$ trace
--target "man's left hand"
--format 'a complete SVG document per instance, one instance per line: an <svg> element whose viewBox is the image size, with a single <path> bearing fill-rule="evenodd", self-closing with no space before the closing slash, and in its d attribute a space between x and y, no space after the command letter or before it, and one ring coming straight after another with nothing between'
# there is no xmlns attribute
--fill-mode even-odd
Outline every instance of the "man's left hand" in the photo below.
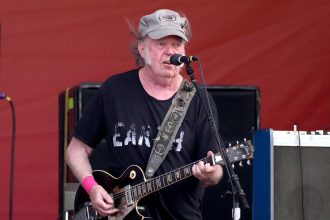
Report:
<svg viewBox="0 0 330 220"><path fill-rule="evenodd" d="M217 184L219 182L223 175L223 170L221 166L219 165L215 165L213 166L208 163L205 164L203 161L201 161L197 163L199 164L195 164L192 168L193 175L197 178L203 183L205 187L208 186ZM209 156L213 156L213 152L210 151L206 154Z"/></svg>

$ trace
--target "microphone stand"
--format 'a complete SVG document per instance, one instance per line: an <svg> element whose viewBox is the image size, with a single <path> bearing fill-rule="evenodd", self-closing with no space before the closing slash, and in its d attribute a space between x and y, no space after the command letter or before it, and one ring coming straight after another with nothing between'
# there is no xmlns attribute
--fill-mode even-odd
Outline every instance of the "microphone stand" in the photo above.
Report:
<svg viewBox="0 0 330 220"><path fill-rule="evenodd" d="M203 106L207 113L208 119L210 123L212 133L216 140L220 153L220 154L224 161L229 175L234 184L233 186L232 184L234 198L238 196L242 204L245 209L249 208L249 205L246 198L246 194L245 193L241 187L238 176L235 173L232 166L231 167L230 162L227 156L223 143L220 138L221 137L217 128L216 125L214 118L213 118L211 113L207 107L207 106L202 96L198 86L197 81L195 78L193 70L190 65L191 62L187 62L186 65L186 70L191 79L191 81L194 85L197 93L202 102ZM233 213L233 217L236 219L234 220L239 219L234 216L238 216L241 214L234 213L239 210L239 204L238 202L234 202Z"/></svg>

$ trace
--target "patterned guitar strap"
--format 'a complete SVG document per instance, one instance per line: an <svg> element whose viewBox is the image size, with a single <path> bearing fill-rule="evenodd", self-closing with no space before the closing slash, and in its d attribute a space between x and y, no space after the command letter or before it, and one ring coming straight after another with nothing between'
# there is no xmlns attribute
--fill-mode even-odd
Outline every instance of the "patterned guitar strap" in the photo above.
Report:
<svg viewBox="0 0 330 220"><path fill-rule="evenodd" d="M194 85L186 80L183 80L177 93L173 100L171 105L164 119L163 120L154 143L149 159L145 174L146 174L146 178L152 177L162 162L165 158L171 147L174 141L179 128L184 118L190 103L196 91Z"/></svg>

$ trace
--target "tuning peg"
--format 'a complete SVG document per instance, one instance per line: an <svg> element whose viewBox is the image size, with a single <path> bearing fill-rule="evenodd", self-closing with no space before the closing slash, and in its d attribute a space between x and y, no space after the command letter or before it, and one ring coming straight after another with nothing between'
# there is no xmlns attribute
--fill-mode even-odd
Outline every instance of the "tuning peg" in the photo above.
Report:
<svg viewBox="0 0 330 220"><path fill-rule="evenodd" d="M245 143L247 140L245 137L244 139L243 139Z"/></svg>
<svg viewBox="0 0 330 220"><path fill-rule="evenodd" d="M250 165L251 165L251 161L249 160L247 160L247 164Z"/></svg>
<svg viewBox="0 0 330 220"><path fill-rule="evenodd" d="M236 146L238 145L235 145L231 148L234 150L236 150ZM230 145L231 147L231 144Z"/></svg>
<svg viewBox="0 0 330 220"><path fill-rule="evenodd" d="M235 169L235 165L233 164L231 164L233 169L234 167Z"/></svg>
<svg viewBox="0 0 330 220"><path fill-rule="evenodd" d="M240 161L239 164L240 167L243 167L244 166L242 161Z"/></svg>

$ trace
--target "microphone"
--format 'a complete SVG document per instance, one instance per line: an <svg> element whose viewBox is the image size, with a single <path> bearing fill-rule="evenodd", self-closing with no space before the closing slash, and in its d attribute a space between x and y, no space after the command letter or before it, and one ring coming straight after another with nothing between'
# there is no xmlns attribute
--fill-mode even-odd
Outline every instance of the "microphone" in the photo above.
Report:
<svg viewBox="0 0 330 220"><path fill-rule="evenodd" d="M186 64L191 62L193 61L197 61L198 59L198 57L194 56L184 56L179 54L175 54L170 57L170 63L174 65L178 66L182 64Z"/></svg>
<svg viewBox="0 0 330 220"><path fill-rule="evenodd" d="M7 95L5 93L1 92L0 93L0 101L2 99L6 99L7 97Z"/></svg>

